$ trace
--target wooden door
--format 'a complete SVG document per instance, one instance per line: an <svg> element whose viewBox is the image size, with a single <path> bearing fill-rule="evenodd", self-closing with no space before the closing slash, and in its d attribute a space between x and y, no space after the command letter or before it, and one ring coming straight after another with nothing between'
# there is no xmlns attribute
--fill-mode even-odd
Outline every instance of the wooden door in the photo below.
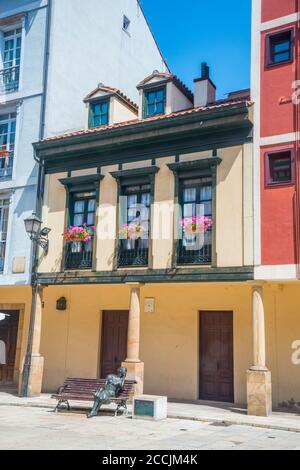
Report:
<svg viewBox="0 0 300 470"><path fill-rule="evenodd" d="M209 312L200 312L200 399L207 400L229 402L234 402L233 352L233 312Z"/></svg>
<svg viewBox="0 0 300 470"><path fill-rule="evenodd" d="M128 321L129 311L103 311L102 328L102 337L101 360L101 378L105 378L108 374L115 373L118 368L120 367L122 362L126 359L127 351L127 341Z"/></svg>
<svg viewBox="0 0 300 470"><path fill-rule="evenodd" d="M0 383L5 384L9 384L13 383L14 376L15 362L17 343L18 328L19 318L19 311L2 311L1 309L0 314ZM6 316L3 318L4 314Z"/></svg>

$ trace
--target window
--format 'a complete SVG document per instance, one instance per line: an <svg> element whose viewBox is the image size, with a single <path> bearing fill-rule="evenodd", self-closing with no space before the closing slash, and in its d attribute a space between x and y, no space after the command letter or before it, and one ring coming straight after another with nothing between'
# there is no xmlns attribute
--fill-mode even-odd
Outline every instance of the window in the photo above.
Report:
<svg viewBox="0 0 300 470"><path fill-rule="evenodd" d="M265 158L265 173L266 185L268 186L285 184L289 184L293 182L294 177L292 151L290 150L285 150L276 152L266 153Z"/></svg>
<svg viewBox="0 0 300 470"><path fill-rule="evenodd" d="M129 19L125 14L123 17L123 30L126 30L124 31L129 32L130 26L131 21Z"/></svg>
<svg viewBox="0 0 300 470"><path fill-rule="evenodd" d="M150 219L151 193L151 184L138 184L136 185L122 187L122 199L120 205L120 241L118 262L119 266L139 266L148 264L149 232ZM135 235L136 231L141 234L136 237Z"/></svg>
<svg viewBox="0 0 300 470"><path fill-rule="evenodd" d="M0 86L2 91L8 92L17 90L19 85L20 65L21 52L22 30L21 28L4 33L4 42L3 65L3 69L0 76Z"/></svg>
<svg viewBox="0 0 300 470"><path fill-rule="evenodd" d="M90 106L89 126L90 128L109 124L109 101L102 101L104 102L91 103Z"/></svg>
<svg viewBox="0 0 300 470"><path fill-rule="evenodd" d="M180 181L180 196L182 221L180 221L182 226L184 220L190 223L195 217L199 219L205 217L211 224L207 230L200 233L190 231L181 227L181 238L179 238L177 260L178 264L211 264L212 229L212 180L211 176L204 176L193 179L184 179Z"/></svg>
<svg viewBox="0 0 300 470"><path fill-rule="evenodd" d="M7 232L8 222L9 204L9 200L7 199L0 199L0 272L3 272L4 266L5 256L6 246Z"/></svg>
<svg viewBox="0 0 300 470"><path fill-rule="evenodd" d="M268 67L290 62L293 60L293 29L282 31L282 32L271 34L266 37L266 66Z"/></svg>
<svg viewBox="0 0 300 470"><path fill-rule="evenodd" d="M13 161L15 144L16 122L16 116L15 112L10 114L6 114L0 115L0 178L8 178L12 176Z"/></svg>
<svg viewBox="0 0 300 470"><path fill-rule="evenodd" d="M166 93L166 89L164 88L159 88L161 89L157 89L144 92L144 117L147 117L160 114L164 114L165 110Z"/></svg>
<svg viewBox="0 0 300 470"><path fill-rule="evenodd" d="M93 227L95 222L96 198L96 191L85 191L70 194L69 221L69 226L82 226L85 224L91 229L93 234ZM93 247L93 235L92 238L88 243L78 242L72 242L67 244L66 249L65 269L86 269L92 267Z"/></svg>

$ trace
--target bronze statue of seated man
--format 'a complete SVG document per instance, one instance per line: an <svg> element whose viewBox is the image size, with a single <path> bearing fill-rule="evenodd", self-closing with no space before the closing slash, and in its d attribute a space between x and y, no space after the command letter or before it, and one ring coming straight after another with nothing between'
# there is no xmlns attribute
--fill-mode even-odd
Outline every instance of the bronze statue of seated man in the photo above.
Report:
<svg viewBox="0 0 300 470"><path fill-rule="evenodd" d="M87 416L89 418L97 416L98 412L100 408L103 404L111 404L111 398L117 398L121 393L123 389L127 372L127 368L122 367L117 370L117 375L113 374L108 375L106 378L105 386L102 388L96 391L95 396L94 394L95 399L93 407L91 411Z"/></svg>

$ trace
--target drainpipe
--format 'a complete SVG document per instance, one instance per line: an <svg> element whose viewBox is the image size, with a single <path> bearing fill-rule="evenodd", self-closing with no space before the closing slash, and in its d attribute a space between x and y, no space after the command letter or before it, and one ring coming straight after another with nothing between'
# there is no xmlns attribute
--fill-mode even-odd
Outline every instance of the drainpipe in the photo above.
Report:
<svg viewBox="0 0 300 470"><path fill-rule="evenodd" d="M33 341L33 336L35 321L36 304L38 292L37 276L38 258L38 246L36 242L33 242L31 253L31 261L30 265L31 273L31 279L32 297L29 328L26 354L23 368L21 389L20 394L21 397L27 397L29 389L29 382L31 367L31 360ZM44 66L43 81L43 91L41 108L39 136L39 140L44 139L45 124L48 81L49 58L50 52L50 37L52 13L52 0L48 0L47 21L46 21L45 44ZM34 159L38 164L38 176L35 213L39 217L41 217L44 181L44 165L36 158L35 149L34 152Z"/></svg>

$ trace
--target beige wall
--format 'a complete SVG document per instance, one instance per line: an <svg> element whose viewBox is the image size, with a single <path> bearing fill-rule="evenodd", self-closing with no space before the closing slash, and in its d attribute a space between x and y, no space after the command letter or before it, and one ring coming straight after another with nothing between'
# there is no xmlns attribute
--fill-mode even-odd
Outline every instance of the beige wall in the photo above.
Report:
<svg viewBox="0 0 300 470"><path fill-rule="evenodd" d="M0 287L0 310L19 310L19 319L17 343L14 376L14 382L17 384L22 370L24 358L26 353L27 341L29 325L31 305L31 286L14 286L12 287Z"/></svg>
<svg viewBox="0 0 300 470"><path fill-rule="evenodd" d="M252 144L223 149L219 149L218 153L222 160L217 170L216 236L217 266L221 267L248 266L253 264L253 216L252 193ZM152 265L155 269L162 269L171 267L174 226L172 222L174 210L174 175L166 165L175 161L175 156L156 158L156 165L161 169L155 176L155 203L152 209L152 232L154 236L152 243L152 252L153 256ZM39 272L57 272L61 270L61 263L63 244L62 233L65 226L65 216L66 194L64 186L59 183L58 179L66 176L66 174L46 175L44 206L42 215L44 224L52 229L49 238L49 253L46 257L41 253ZM117 210L117 183L109 173L118 169L117 164L100 168L104 177L100 184L100 199L98 213L96 267L98 271L112 271L115 245ZM199 159L212 157L211 151L180 155L180 161L185 162ZM123 164L123 170L150 166L151 160ZM72 176L77 176L96 173L94 168L72 172ZM108 231L103 219L110 213L110 227ZM164 227L158 230L158 221L164 221Z"/></svg>
<svg viewBox="0 0 300 470"><path fill-rule="evenodd" d="M252 364L252 336L251 285L246 283L170 284L147 285L141 289L141 346L140 357L145 363L145 393L166 394L169 398L188 399L197 399L199 387L199 312L208 310L233 311L234 325L234 379L235 399L237 403L246 403L246 371ZM129 285L101 285L96 286L50 287L46 288L44 294L45 305L43 316L41 352L45 357L44 391L52 391L58 387L66 376L96 377L99 372L101 343L101 310L123 310L129 308ZM264 290L266 330L267 364L272 373L273 383L273 402L274 406L283 401L293 399L300 402L300 365L293 365L291 359L293 353L292 342L300 338L300 331L297 306L300 302L300 289L298 285L265 285ZM144 297L155 297L155 314L143 313ZM67 297L68 311L55 311L56 299L63 295Z"/></svg>

